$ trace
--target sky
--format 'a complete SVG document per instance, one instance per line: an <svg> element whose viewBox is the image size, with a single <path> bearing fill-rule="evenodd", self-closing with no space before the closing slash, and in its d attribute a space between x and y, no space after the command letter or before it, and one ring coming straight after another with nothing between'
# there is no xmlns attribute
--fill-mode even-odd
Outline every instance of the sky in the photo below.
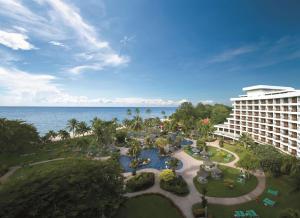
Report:
<svg viewBox="0 0 300 218"><path fill-rule="evenodd" d="M209 103L221 103L230 104L229 98L242 94L242 87L261 84L300 87L300 1L294 0L218 0L191 0L187 1L177 0L66 0L0 0L0 105L5 106L175 106L185 101Z"/></svg>

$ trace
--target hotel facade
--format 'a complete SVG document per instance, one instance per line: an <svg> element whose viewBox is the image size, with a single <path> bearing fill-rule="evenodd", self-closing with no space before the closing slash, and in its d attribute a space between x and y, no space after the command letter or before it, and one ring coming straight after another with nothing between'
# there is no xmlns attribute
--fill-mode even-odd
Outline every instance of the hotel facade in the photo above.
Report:
<svg viewBox="0 0 300 218"><path fill-rule="evenodd" d="M248 133L257 143L264 144L270 144L284 152L295 156L300 157L300 91L290 87L260 85L243 88L245 95L240 95L239 97L231 99L233 107L232 112L226 122L215 126L216 128L215 134L227 138L238 140L242 133Z"/></svg>

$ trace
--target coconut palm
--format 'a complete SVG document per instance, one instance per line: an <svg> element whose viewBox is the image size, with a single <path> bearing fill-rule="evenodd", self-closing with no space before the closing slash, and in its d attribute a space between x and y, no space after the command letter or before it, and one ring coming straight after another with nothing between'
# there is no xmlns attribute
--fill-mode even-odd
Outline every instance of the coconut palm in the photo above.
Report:
<svg viewBox="0 0 300 218"><path fill-rule="evenodd" d="M54 131L52 130L50 130L47 134L46 132L46 136L51 140L55 139L58 134Z"/></svg>
<svg viewBox="0 0 300 218"><path fill-rule="evenodd" d="M58 133L59 137L63 140L66 140L70 138L70 135L68 131L64 130L59 130Z"/></svg>
<svg viewBox="0 0 300 218"><path fill-rule="evenodd" d="M177 168L179 164L179 160L175 158L171 158L168 163L169 166L172 170L175 175L176 173L176 168Z"/></svg>
<svg viewBox="0 0 300 218"><path fill-rule="evenodd" d="M128 108L127 111L127 115L130 117L132 114L132 112L130 108Z"/></svg>
<svg viewBox="0 0 300 218"><path fill-rule="evenodd" d="M75 132L77 125L78 121L74 118L73 118L69 120L68 121L67 127L72 133L73 138L75 136Z"/></svg>
<svg viewBox="0 0 300 218"><path fill-rule="evenodd" d="M152 109L148 108L146 110L146 114L150 115L152 111L150 110Z"/></svg>
<svg viewBox="0 0 300 218"><path fill-rule="evenodd" d="M138 117L140 114L140 109L139 108L135 108L135 113Z"/></svg>
<svg viewBox="0 0 300 218"><path fill-rule="evenodd" d="M83 136L90 131L91 128L88 126L86 122L82 121L78 123L77 122L75 133L79 135L83 135Z"/></svg>
<svg viewBox="0 0 300 218"><path fill-rule="evenodd" d="M137 115L138 116L134 116L132 121L132 125L131 127L132 129L138 131L136 130L141 130L143 125L143 121L141 117Z"/></svg>
<svg viewBox="0 0 300 218"><path fill-rule="evenodd" d="M245 133L242 133L242 134L239 139L239 143L245 147L243 148L247 148L254 144L254 141L249 134Z"/></svg>

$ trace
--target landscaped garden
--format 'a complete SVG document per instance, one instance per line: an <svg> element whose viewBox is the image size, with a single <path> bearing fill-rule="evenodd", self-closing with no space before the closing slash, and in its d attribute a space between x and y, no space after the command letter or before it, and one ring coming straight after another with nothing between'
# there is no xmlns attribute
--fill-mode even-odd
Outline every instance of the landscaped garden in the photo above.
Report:
<svg viewBox="0 0 300 218"><path fill-rule="evenodd" d="M183 216L178 208L168 199L160 195L152 194L147 194L149 195L144 195L128 199L124 203L117 212L115 218L154 218L152 217L161 218L183 218Z"/></svg>
<svg viewBox="0 0 300 218"><path fill-rule="evenodd" d="M255 189L255 186L256 188L258 182L256 177L249 174L249 178L245 178L244 180L240 180L241 174L240 170L228 167L223 166L219 166L220 170L221 170L223 175L220 179L216 179L209 177L208 176L207 183L203 184L202 184L197 180L198 176L194 177L194 184L197 189L200 193L202 192L203 188L206 188L207 192L207 196L216 197L235 197L243 195L248 193Z"/></svg>
<svg viewBox="0 0 300 218"><path fill-rule="evenodd" d="M289 176L283 176L279 178L274 178L268 174L267 179L267 187L263 194L257 199L243 204L230 206L214 205L209 205L208 207L209 213L215 218L233 217L234 211L239 210L245 211L253 209L260 217L265 218L275 218L279 217L280 212L288 208L300 208L300 192L293 191L293 185L288 177ZM264 206L263 201L266 197L276 202L274 206L270 207ZM278 196L274 196L268 193L268 188L278 191ZM286 217L292 217L291 215Z"/></svg>
<svg viewBox="0 0 300 218"><path fill-rule="evenodd" d="M188 146L184 148L184 150L185 152L194 158L198 160L203 160L207 157L209 157L212 161L222 163L227 163L232 162L235 158L233 155L228 152L215 147L210 146L206 146L206 148L205 152L204 152L197 148L189 146ZM206 154L203 154L204 153Z"/></svg>

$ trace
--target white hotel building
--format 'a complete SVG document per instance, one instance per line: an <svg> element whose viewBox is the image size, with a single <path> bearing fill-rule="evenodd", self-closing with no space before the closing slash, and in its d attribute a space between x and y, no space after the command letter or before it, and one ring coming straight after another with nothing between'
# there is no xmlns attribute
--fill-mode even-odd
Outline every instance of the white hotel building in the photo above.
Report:
<svg viewBox="0 0 300 218"><path fill-rule="evenodd" d="M272 145L284 152L290 154L300 157L300 91L290 87L260 85L248 87L242 89L247 93L244 95L240 95L239 97L230 99L233 103L233 110L230 116L224 124L216 125L217 130L214 132L217 135L237 140L243 132L249 133L257 143Z"/></svg>

